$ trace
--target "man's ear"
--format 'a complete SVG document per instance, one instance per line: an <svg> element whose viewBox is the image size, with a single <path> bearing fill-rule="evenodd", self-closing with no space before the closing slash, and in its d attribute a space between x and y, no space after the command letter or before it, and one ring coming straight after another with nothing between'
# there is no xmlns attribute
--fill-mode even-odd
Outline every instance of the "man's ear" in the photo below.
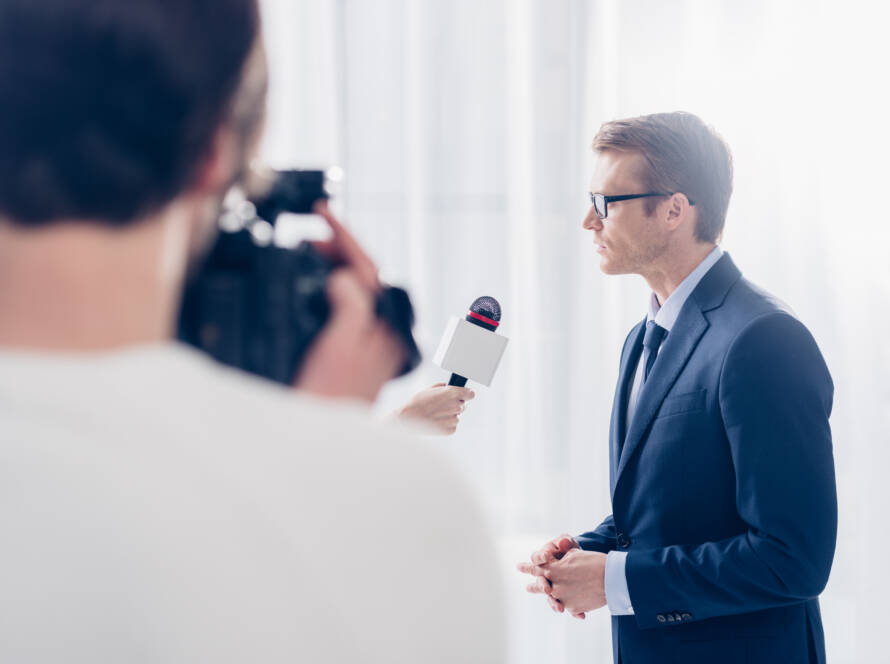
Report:
<svg viewBox="0 0 890 664"><path fill-rule="evenodd" d="M680 191L671 195L667 202L667 208L665 221L668 229L674 231L683 224L690 221L694 222L694 213L687 196Z"/></svg>
<svg viewBox="0 0 890 664"><path fill-rule="evenodd" d="M206 156L199 166L191 186L182 200L190 211L186 214L188 255L190 260L205 253L211 245L216 233L218 217L223 196L232 183L238 171L240 154L237 135L230 128L223 126L217 130Z"/></svg>
<svg viewBox="0 0 890 664"><path fill-rule="evenodd" d="M239 153L237 137L230 127L223 125L217 131L212 141L209 149L196 174L193 185L194 193L200 195L217 195L229 187L239 169L238 159Z"/></svg>

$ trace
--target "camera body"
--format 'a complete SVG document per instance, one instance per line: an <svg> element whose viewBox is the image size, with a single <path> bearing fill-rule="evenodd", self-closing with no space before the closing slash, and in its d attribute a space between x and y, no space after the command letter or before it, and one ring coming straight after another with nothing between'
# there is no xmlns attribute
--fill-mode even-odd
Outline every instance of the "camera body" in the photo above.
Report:
<svg viewBox="0 0 890 664"><path fill-rule="evenodd" d="M293 384L305 354L328 319L329 307L325 291L328 277L337 266L318 253L310 243L302 242L295 248L276 247L273 242L275 223L281 213L309 214L316 202L328 198L324 171L291 170L277 172L262 194L250 197L223 213L215 243L198 270L189 280L184 293L178 326L178 338L208 353L220 362L287 385ZM407 373L419 364L420 354L412 334L413 308L405 290L384 286L376 302L377 316L387 323L402 343L406 355L401 374Z"/></svg>

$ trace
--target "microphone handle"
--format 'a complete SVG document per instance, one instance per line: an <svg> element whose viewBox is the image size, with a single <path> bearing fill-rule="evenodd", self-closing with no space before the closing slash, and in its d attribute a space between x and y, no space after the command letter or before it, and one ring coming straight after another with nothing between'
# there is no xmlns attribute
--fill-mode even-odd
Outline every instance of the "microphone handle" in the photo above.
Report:
<svg viewBox="0 0 890 664"><path fill-rule="evenodd" d="M448 384L449 386L453 386L464 387L468 379L455 373L452 373L451 377Z"/></svg>

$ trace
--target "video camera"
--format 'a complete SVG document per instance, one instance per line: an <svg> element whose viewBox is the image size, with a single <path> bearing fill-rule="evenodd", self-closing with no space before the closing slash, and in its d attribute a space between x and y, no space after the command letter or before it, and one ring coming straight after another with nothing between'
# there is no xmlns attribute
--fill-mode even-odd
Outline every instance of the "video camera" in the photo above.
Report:
<svg viewBox="0 0 890 664"><path fill-rule="evenodd" d="M305 241L293 248L275 246L276 221L281 213L310 214L316 202L328 199L328 181L324 171L310 170L273 171L259 194L244 196L233 204L227 201L219 223L219 232L214 245L197 272L187 282L178 324L178 337L224 363L287 385L293 384L307 350L328 319L329 307L325 291L328 276L337 267ZM376 303L376 315L387 324L402 343L406 359L399 375L407 373L420 363L420 354L411 331L414 315L408 294L400 288L385 286L379 294Z"/></svg>

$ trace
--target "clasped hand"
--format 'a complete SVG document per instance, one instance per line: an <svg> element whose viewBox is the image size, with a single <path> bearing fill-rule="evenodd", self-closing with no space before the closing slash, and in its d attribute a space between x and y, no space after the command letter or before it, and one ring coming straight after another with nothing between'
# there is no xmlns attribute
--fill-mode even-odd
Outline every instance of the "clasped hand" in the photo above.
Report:
<svg viewBox="0 0 890 664"><path fill-rule="evenodd" d="M535 580L525 588L528 592L544 594L553 610L560 613L567 611L576 618L584 619L587 612L600 608L606 604L604 585L606 554L581 550L575 540L569 535L561 535L546 544L531 555L530 562L522 562L517 565L518 571L534 576Z"/></svg>

